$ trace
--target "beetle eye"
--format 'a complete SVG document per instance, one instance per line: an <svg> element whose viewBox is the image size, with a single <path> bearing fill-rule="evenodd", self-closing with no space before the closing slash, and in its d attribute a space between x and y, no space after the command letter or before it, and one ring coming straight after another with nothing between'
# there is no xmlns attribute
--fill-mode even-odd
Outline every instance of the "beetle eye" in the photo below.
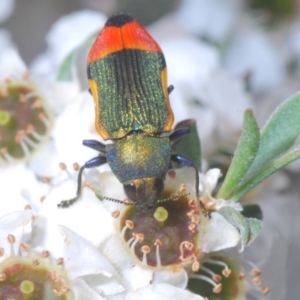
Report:
<svg viewBox="0 0 300 300"><path fill-rule="evenodd" d="M136 188L133 184L129 184L129 185L124 186L124 190L126 195L130 200L135 201L136 201Z"/></svg>

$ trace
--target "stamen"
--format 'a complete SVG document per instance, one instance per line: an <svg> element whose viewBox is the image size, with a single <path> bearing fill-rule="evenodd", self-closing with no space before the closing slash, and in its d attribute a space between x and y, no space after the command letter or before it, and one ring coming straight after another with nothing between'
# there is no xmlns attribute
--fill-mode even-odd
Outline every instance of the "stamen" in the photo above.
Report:
<svg viewBox="0 0 300 300"><path fill-rule="evenodd" d="M223 266L226 271L229 272L230 269L229 269L227 264L223 261L221 261L213 259L211 259L209 258L204 261L207 263L208 263L216 265ZM223 275L225 276L224 273Z"/></svg>
<svg viewBox="0 0 300 300"><path fill-rule="evenodd" d="M8 242L10 245L10 256L15 256L14 243L15 245L15 236L11 234L10 233L7 237Z"/></svg>
<svg viewBox="0 0 300 300"><path fill-rule="evenodd" d="M194 273L189 277L192 278L197 279L205 281L209 283L214 287L213 290L214 293L220 293L222 289L222 284L220 283L215 283L212 279L207 277L203 275L195 274Z"/></svg>
<svg viewBox="0 0 300 300"><path fill-rule="evenodd" d="M12 163L16 162L17 160L7 152L7 148L2 148L1 150L0 148L0 153L4 158L7 162Z"/></svg>
<svg viewBox="0 0 300 300"><path fill-rule="evenodd" d="M23 140L25 143L33 148L36 148L39 144L35 142L31 139L27 136L29 135L24 135ZM34 132L30 133L34 136Z"/></svg>
<svg viewBox="0 0 300 300"><path fill-rule="evenodd" d="M127 229L132 230L134 227L134 222L130 220L125 220L125 225L122 229L120 234L123 239L125 238L125 232Z"/></svg>
<svg viewBox="0 0 300 300"><path fill-rule="evenodd" d="M25 94L26 101L27 100L28 100L33 97L37 97L38 95L36 92L32 91ZM36 101L38 101L37 99Z"/></svg>
<svg viewBox="0 0 300 300"><path fill-rule="evenodd" d="M160 256L159 247L163 245L162 244L161 240L157 239L154 244L155 247L156 245L156 255L157 267L161 267L161 260Z"/></svg>
<svg viewBox="0 0 300 300"><path fill-rule="evenodd" d="M2 247L0 247L0 257L3 257L5 252L4 248Z"/></svg>
<svg viewBox="0 0 300 300"><path fill-rule="evenodd" d="M49 118L48 120L46 116L41 116L40 119L44 124L46 127L47 128L49 128L51 124L50 123Z"/></svg>
<svg viewBox="0 0 300 300"><path fill-rule="evenodd" d="M202 264L201 270L211 275L212 278L217 274L215 273L211 270L203 265Z"/></svg>
<svg viewBox="0 0 300 300"><path fill-rule="evenodd" d="M33 130L32 132L31 130L31 134L36 140L41 141L42 141L46 138L44 136L39 134L37 131Z"/></svg>
<svg viewBox="0 0 300 300"><path fill-rule="evenodd" d="M23 151L25 157L28 157L30 153L29 150L29 149L26 143L22 140L22 141L19 142L20 145Z"/></svg>
<svg viewBox="0 0 300 300"><path fill-rule="evenodd" d="M135 253L134 249L137 243L138 243L138 239L134 238L134 240L130 246L130 253L131 251L132 255L135 255Z"/></svg>
<svg viewBox="0 0 300 300"><path fill-rule="evenodd" d="M141 250L143 254L142 264L147 265L148 265L147 262L147 255L150 251L150 247L147 245L143 245L141 248Z"/></svg>
<svg viewBox="0 0 300 300"><path fill-rule="evenodd" d="M231 269L223 269L222 273L224 277L228 278L229 277L231 273Z"/></svg>
<svg viewBox="0 0 300 300"><path fill-rule="evenodd" d="M130 246L130 245L135 239L136 238L132 237L125 243L129 246Z"/></svg>
<svg viewBox="0 0 300 300"><path fill-rule="evenodd" d="M184 248L188 250L192 250L194 246L191 242L185 241L184 241L180 244L179 248L180 246L180 255L179 259L183 261L185 261L184 254Z"/></svg>

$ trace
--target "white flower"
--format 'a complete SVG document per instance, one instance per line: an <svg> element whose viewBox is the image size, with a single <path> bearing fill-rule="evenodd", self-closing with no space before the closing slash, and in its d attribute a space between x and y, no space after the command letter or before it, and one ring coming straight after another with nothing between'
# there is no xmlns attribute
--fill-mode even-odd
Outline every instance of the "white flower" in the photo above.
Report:
<svg viewBox="0 0 300 300"><path fill-rule="evenodd" d="M192 265L193 269L198 269L197 257L203 252L208 252L235 246L239 241L240 236L237 230L220 215L213 213L210 219L205 218L199 214L196 203L190 200L187 206L188 216L183 223L174 222L175 229L166 227L170 235L173 229L178 231L177 239L172 241L172 249L166 248L167 242L163 227L156 233L151 231L153 221L146 221L147 218L153 218L151 212L147 217L142 215L138 222L139 212L135 210L131 213L127 210L126 206L108 201L99 201L91 190L84 188L81 196L71 208L59 209L56 205L62 200L67 200L75 193L76 185L69 179L53 189L43 203L40 210L36 216L33 228L33 245L48 249L57 257L62 256L66 257L66 251L68 251L69 259L80 274L82 268L85 276L96 273L90 268L85 269L85 255L80 256L80 262L76 256L79 251L87 242L100 250L98 255L96 250L89 251L86 257L92 260L99 255L114 267L120 276L112 275L114 280L119 282L123 288L118 290L121 296L132 297L141 293L157 290L155 287L164 282L168 288L165 292L173 293L174 287L182 289L186 288L187 280L186 271L181 267ZM93 174L93 180L97 179L98 189L100 183L102 197L108 197L121 200L125 197L122 186L111 172L87 172L86 178L90 184L94 184L89 180ZM193 173L186 169L171 172L166 181L166 189L176 193L181 183L186 182L193 182ZM184 204L180 204L180 211L169 211L169 218L184 217ZM177 248L181 258L169 256L168 252ZM177 207L177 203L170 200L166 207L163 203L159 206L168 208ZM151 247L151 240L155 245L152 251L157 251L152 254L146 247ZM144 251L142 257L136 254L137 249ZM141 247L139 244L144 238L147 244ZM61 233L62 229L67 240L62 240ZM136 236L131 227L135 222ZM108 267L102 268L112 274ZM181 230L185 232L181 239ZM104 291L103 285L98 290ZM131 217L137 221L130 221ZM85 282L92 286L92 282ZM184 230L183 226L190 227ZM181 293L188 295L187 291ZM66 269L70 269L66 263ZM151 286L149 290L146 286ZM150 238L151 234L155 235Z"/></svg>
<svg viewBox="0 0 300 300"><path fill-rule="evenodd" d="M202 36L214 42L223 42L226 40L233 29L241 11L242 4L236 0L214 0L208 1L202 0L187 0L182 2L177 11L176 14L181 26L190 32L194 34Z"/></svg>

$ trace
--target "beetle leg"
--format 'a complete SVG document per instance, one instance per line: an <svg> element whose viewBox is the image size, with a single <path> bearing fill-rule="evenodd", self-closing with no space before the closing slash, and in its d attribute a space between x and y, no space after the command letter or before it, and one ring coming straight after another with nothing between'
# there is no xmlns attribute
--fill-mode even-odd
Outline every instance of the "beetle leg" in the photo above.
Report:
<svg viewBox="0 0 300 300"><path fill-rule="evenodd" d="M169 96L170 94L174 89L174 86L172 85L170 85L167 89Z"/></svg>
<svg viewBox="0 0 300 300"><path fill-rule="evenodd" d="M173 144L177 143L180 139L184 137L188 134L190 133L190 129L188 128L181 128L176 130L169 136L170 140L172 143Z"/></svg>
<svg viewBox="0 0 300 300"><path fill-rule="evenodd" d="M102 153L106 153L106 145L96 140L83 140L83 145L93 149Z"/></svg>
<svg viewBox="0 0 300 300"><path fill-rule="evenodd" d="M68 200L64 200L62 201L58 204L56 205L60 208L64 208L68 207L78 200L80 198L82 190L82 174L84 169L87 168L91 168L100 166L108 162L105 156L98 156L96 157L95 157L86 162L80 169L78 176L77 183L77 189L76 196L73 198Z"/></svg>
<svg viewBox="0 0 300 300"><path fill-rule="evenodd" d="M197 167L193 162L193 161L186 157L181 155L175 154L173 155L171 155L171 160L177 163L182 166L185 166L194 168L195 172L195 184L196 198L200 205L202 212L205 216L209 216L209 213L204 206L203 202L200 200L199 185L199 172Z"/></svg>

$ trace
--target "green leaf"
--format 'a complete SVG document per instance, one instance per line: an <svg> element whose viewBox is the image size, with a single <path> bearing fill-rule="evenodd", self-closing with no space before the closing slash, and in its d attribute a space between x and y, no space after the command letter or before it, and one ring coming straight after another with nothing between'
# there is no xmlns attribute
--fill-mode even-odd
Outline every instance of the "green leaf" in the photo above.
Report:
<svg viewBox="0 0 300 300"><path fill-rule="evenodd" d="M256 158L247 174L247 180L262 170L265 166L270 164L270 162L281 155L291 147L299 135L300 133L300 93L297 93L280 105L272 115L261 131L261 136L259 149Z"/></svg>
<svg viewBox="0 0 300 300"><path fill-rule="evenodd" d="M174 129L175 130L183 128L189 128L191 132L184 137L176 142L172 145L172 150L174 153L183 155L187 157L192 160L194 164L198 167L199 170L201 170L201 144L198 132L197 127L196 121L193 119L188 119L181 122L177 123Z"/></svg>
<svg viewBox="0 0 300 300"><path fill-rule="evenodd" d="M278 170L287 165L293 161L299 159L300 157L300 145L289 152L283 155L271 163L263 169L256 175L254 176L246 182L241 185L235 192L231 199L233 201L237 201L245 194L257 185L266 178Z"/></svg>
<svg viewBox="0 0 300 300"><path fill-rule="evenodd" d="M57 80L60 81L71 81L73 76L72 75L74 68L76 52L77 52L77 47L75 52L75 50L73 51L67 56L59 67L57 75Z"/></svg>
<svg viewBox="0 0 300 300"><path fill-rule="evenodd" d="M76 57L78 52L83 48L86 47L90 48L92 45L95 39L95 35L93 34L92 36L88 38L79 46L73 49L66 57L60 65L58 71L57 76L57 80L60 81L71 81L73 77L75 62Z"/></svg>
<svg viewBox="0 0 300 300"><path fill-rule="evenodd" d="M218 210L218 213L222 215L225 219L239 231L241 236L241 242L243 246L247 245L253 241L258 235L260 232L262 228L262 222L259 220L252 218L248 218L244 217L241 213L232 208L233 207L223 207L222 208Z"/></svg>
<svg viewBox="0 0 300 300"><path fill-rule="evenodd" d="M230 198L230 195L238 185L241 181L250 167L255 158L257 152L259 148L260 136L259 129L255 118L251 109L246 109L244 116L244 121L242 133L240 138L229 169L225 179L219 192L218 193L217 198L221 198L226 199Z"/></svg>

